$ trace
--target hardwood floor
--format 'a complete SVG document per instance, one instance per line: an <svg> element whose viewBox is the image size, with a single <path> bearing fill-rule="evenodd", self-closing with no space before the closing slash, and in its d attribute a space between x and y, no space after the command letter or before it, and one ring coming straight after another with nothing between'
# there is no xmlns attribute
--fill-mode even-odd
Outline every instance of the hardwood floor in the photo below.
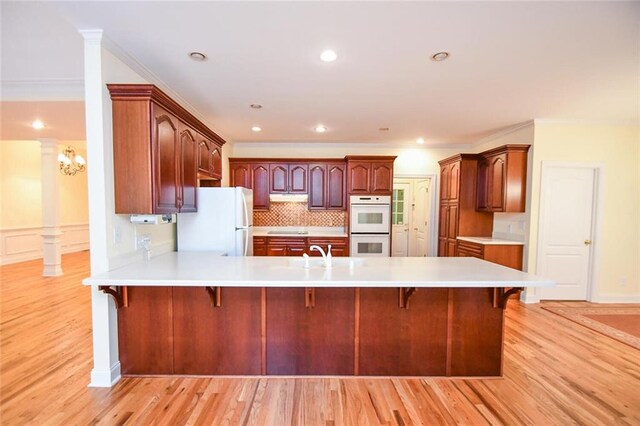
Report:
<svg viewBox="0 0 640 426"><path fill-rule="evenodd" d="M88 252L63 256L64 277L41 278L41 260L1 267L1 371L0 424L5 425L30 424L216 424L295 425L462 424L537 424L640 425L640 351L532 305L511 301L507 310L504 373L502 379L286 378L125 378L112 389L87 388L92 363L91 340L90 291L79 282L89 274ZM571 303L570 306L589 306L584 303Z"/></svg>

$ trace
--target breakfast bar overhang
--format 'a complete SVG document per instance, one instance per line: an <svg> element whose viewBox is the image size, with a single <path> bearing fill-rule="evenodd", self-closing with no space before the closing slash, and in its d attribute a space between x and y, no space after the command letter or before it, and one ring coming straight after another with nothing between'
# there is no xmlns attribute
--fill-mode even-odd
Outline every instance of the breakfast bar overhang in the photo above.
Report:
<svg viewBox="0 0 640 426"><path fill-rule="evenodd" d="M526 287L554 286L553 282L526 273L474 258L334 258L329 269L320 258L305 266L303 258L277 257L229 257L201 252L174 252L85 279L84 284L97 287L112 297L117 307L119 356L123 375L316 375L493 377L502 375L504 312L509 297Z"/></svg>

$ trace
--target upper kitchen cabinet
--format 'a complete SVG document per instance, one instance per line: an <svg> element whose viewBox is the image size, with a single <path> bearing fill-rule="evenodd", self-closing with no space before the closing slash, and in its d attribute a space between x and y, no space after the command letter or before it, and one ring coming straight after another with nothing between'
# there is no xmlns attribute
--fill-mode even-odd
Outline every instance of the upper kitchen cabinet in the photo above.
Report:
<svg viewBox="0 0 640 426"><path fill-rule="evenodd" d="M186 110L154 85L148 84L109 84L108 88L112 98L115 205L115 214L163 214L196 211L196 188L200 168L210 170L209 162L201 151L217 145L220 150L224 141ZM207 145L206 141L215 142Z"/></svg>
<svg viewBox="0 0 640 426"><path fill-rule="evenodd" d="M477 202L476 207L478 211L493 212L525 212L526 181L527 169L527 155L530 145L506 145L495 149L481 153L478 165L478 179Z"/></svg>
<svg viewBox="0 0 640 426"><path fill-rule="evenodd" d="M230 180L230 187L240 186L253 190L253 206L254 210L268 210L270 203L269 199L270 183L270 163L260 161L254 162L243 159L235 159L229 158Z"/></svg>
<svg viewBox="0 0 640 426"><path fill-rule="evenodd" d="M347 191L349 195L366 194L372 194L391 195L393 184L393 163L396 157L394 156L347 156L345 159L347 163Z"/></svg>
<svg viewBox="0 0 640 426"><path fill-rule="evenodd" d="M202 135L198 134L198 176L202 179L209 179L220 180L222 177L222 144L210 140Z"/></svg>
<svg viewBox="0 0 640 426"><path fill-rule="evenodd" d="M319 209L329 209L342 210L346 209L346 164L343 162L332 162L326 163L313 163L309 164L309 192L308 205L310 210Z"/></svg>
<svg viewBox="0 0 640 426"><path fill-rule="evenodd" d="M308 164L283 163L270 163L270 193L279 193L306 194L308 191L307 187L308 177Z"/></svg>

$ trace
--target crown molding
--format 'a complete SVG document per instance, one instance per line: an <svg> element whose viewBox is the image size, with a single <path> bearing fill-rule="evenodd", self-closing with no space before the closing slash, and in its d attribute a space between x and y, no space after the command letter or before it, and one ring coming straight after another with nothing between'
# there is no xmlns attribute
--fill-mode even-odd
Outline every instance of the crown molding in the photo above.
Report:
<svg viewBox="0 0 640 426"><path fill-rule="evenodd" d="M123 48L107 36L102 34L102 46L117 58L150 83L154 84L178 103L191 114L203 123L220 137L226 141L231 139L222 132L207 119L206 116L166 83L156 74L140 62Z"/></svg>
<svg viewBox="0 0 640 426"><path fill-rule="evenodd" d="M294 145L299 146L301 145L307 148L348 148L352 147L359 148L365 147L372 148L387 148L420 149L468 149L472 146L469 144L432 144L418 145L414 143L396 143L387 141L381 142L355 142L351 141L347 142L331 141L326 142L304 141L234 141L234 146L250 148L262 148L266 146L283 147L288 147Z"/></svg>
<svg viewBox="0 0 640 426"><path fill-rule="evenodd" d="M84 101L84 80L80 79L46 79L42 80L5 80L0 83L1 97L2 101Z"/></svg>
<svg viewBox="0 0 640 426"><path fill-rule="evenodd" d="M473 148L476 148L484 144L492 141L496 139L510 134L518 131L525 128L535 126L535 120L528 120L502 129L496 132L482 138L469 145Z"/></svg>

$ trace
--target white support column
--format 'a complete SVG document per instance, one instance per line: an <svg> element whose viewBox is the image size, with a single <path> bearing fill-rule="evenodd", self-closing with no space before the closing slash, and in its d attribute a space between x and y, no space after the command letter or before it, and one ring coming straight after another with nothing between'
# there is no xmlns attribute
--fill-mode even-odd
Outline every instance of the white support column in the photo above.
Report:
<svg viewBox="0 0 640 426"><path fill-rule="evenodd" d="M42 232L43 242L43 276L59 276L63 274L61 263L61 237L62 233L59 224L59 167L57 158L58 154L58 141L54 139L40 139L41 147L41 176L42 218L43 228Z"/></svg>
<svg viewBox="0 0 640 426"><path fill-rule="evenodd" d="M86 30L81 32L84 38L84 70L87 149L88 176L89 194L89 215L91 274L94 275L105 272L109 269L109 251L108 246L110 214L106 198L109 193L109 179L114 179L105 164L105 159L110 157L105 154L110 148L105 139L104 109L105 97L102 70L102 30ZM110 297L92 287L93 365L89 387L110 387L120 379L120 364L118 356L117 315L114 304Z"/></svg>

